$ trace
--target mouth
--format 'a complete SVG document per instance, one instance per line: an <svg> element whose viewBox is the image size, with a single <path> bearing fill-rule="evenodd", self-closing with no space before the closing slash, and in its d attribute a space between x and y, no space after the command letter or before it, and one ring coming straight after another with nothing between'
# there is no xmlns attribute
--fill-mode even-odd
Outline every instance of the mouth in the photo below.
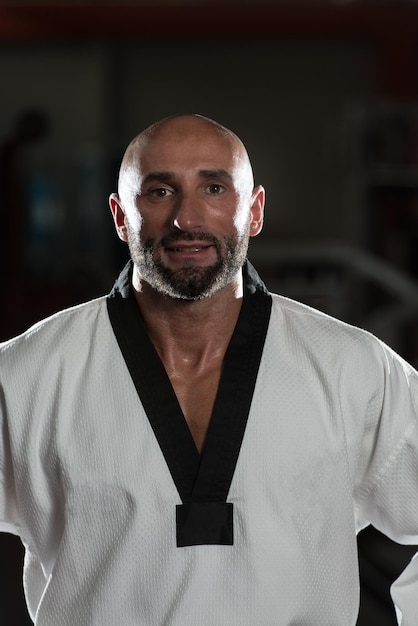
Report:
<svg viewBox="0 0 418 626"><path fill-rule="evenodd" d="M210 244L189 244L185 245L181 244L174 246L166 246L167 250L174 252L187 253L197 253L205 250L213 246Z"/></svg>
<svg viewBox="0 0 418 626"><path fill-rule="evenodd" d="M176 266L179 262L183 267L183 264L190 264L202 266L210 265L217 261L217 253L216 246L211 242L201 240L187 241L178 240L178 241L169 242L164 246L165 256L168 261Z"/></svg>

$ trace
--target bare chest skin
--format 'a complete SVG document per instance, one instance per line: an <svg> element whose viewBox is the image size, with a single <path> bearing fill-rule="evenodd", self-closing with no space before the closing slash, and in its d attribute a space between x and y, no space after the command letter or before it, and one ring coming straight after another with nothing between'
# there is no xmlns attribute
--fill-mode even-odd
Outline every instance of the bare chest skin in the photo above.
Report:
<svg viewBox="0 0 418 626"><path fill-rule="evenodd" d="M198 451L202 452L211 418L221 376L226 352L240 312L242 300L242 274L239 270L235 281L213 296L204 300L192 303L163 299L144 283L141 290L139 283L134 285L138 300L150 337L167 373Z"/></svg>
<svg viewBox="0 0 418 626"><path fill-rule="evenodd" d="M215 358L204 367L195 367L188 364L178 365L174 370L169 368L165 365L167 372L198 451L202 452L214 405L222 370L222 358Z"/></svg>

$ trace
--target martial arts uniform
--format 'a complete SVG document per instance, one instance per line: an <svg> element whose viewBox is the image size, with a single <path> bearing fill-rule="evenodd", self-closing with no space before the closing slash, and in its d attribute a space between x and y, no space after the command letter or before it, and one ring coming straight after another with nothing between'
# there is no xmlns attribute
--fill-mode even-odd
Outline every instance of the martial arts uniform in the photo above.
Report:
<svg viewBox="0 0 418 626"><path fill-rule="evenodd" d="M242 309L227 354L205 448L199 456L167 376L147 334L130 285L131 266L125 268L110 295L56 314L0 347L0 529L20 535L25 547L24 585L30 614L38 626L354 626L360 601L355 533L370 522L396 541L418 544L418 374L375 337L284 297L268 294L251 265L246 266ZM393 594L404 626L416 626L418 617L418 562L415 558L404 572Z"/></svg>

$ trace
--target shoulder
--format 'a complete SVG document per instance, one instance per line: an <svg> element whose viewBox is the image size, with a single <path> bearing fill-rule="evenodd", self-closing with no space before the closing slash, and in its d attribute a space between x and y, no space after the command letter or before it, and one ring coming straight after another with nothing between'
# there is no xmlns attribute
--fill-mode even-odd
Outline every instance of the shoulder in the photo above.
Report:
<svg viewBox="0 0 418 626"><path fill-rule="evenodd" d="M356 411L364 410L365 406L372 408L376 415L380 415L383 405L396 416L400 424L404 418L408 420L411 415L416 417L418 394L418 372L407 362L381 340L369 332L346 323L298 302L279 296L273 295L272 313L266 344L271 363L283 362L285 370L292 372L307 384L317 379L329 398L338 394L343 407L357 407Z"/></svg>
<svg viewBox="0 0 418 626"><path fill-rule="evenodd" d="M294 349L315 355L315 359L324 359L331 365L343 362L347 367L351 363L353 368L359 369L366 368L373 364L384 369L388 366L388 362L394 360L400 362L403 367L410 367L390 348L385 343L368 331L347 323L302 303L276 294L272 294L272 300L271 329L274 335L279 334L285 341L290 342Z"/></svg>
<svg viewBox="0 0 418 626"><path fill-rule="evenodd" d="M21 334L7 341L0 344L0 372L16 363L23 365L28 362L35 362L41 364L44 359L50 358L52 354L71 353L75 348L88 344L94 328L107 320L106 296L94 300L60 311L51 316L40 321Z"/></svg>
<svg viewBox="0 0 418 626"><path fill-rule="evenodd" d="M272 300L272 321L278 323L290 326L295 330L298 328L303 331L308 329L312 332L320 333L324 331L332 335L351 336L363 339L367 336L373 337L368 332L303 303L278 294L271 294Z"/></svg>

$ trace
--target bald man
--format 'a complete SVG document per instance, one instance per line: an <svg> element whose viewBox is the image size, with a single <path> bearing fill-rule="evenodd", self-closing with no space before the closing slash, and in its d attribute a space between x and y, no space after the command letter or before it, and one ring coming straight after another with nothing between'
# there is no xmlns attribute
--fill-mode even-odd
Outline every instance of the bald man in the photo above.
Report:
<svg viewBox="0 0 418 626"><path fill-rule="evenodd" d="M254 185L250 162L242 142L231 131L200 115L181 115L159 121L132 140L121 162L118 190L109 199L118 236L128 244L131 258L109 295L55 315L0 347L0 415L2 419L0 513L1 529L18 534L26 546L24 583L30 614L38 626L214 626L355 626L359 604L356 532L371 522L395 541L418 544L418 373L375 337L286 298L269 293L247 258L249 239L259 233L263 224L264 188ZM415 626L418 613L418 566L415 558L392 589L401 625Z"/></svg>
<svg viewBox="0 0 418 626"><path fill-rule="evenodd" d="M123 159L119 181L119 194L111 194L110 204L119 237L128 242L131 257L134 263L132 280L136 299L153 343L169 377L198 449L201 453L212 413L226 351L240 313L243 290L242 268L246 259L249 237L260 233L263 219L264 191L262 187L254 188L251 166L245 148L237 137L219 125L198 116L179 116L155 125L137 137L129 146Z"/></svg>

